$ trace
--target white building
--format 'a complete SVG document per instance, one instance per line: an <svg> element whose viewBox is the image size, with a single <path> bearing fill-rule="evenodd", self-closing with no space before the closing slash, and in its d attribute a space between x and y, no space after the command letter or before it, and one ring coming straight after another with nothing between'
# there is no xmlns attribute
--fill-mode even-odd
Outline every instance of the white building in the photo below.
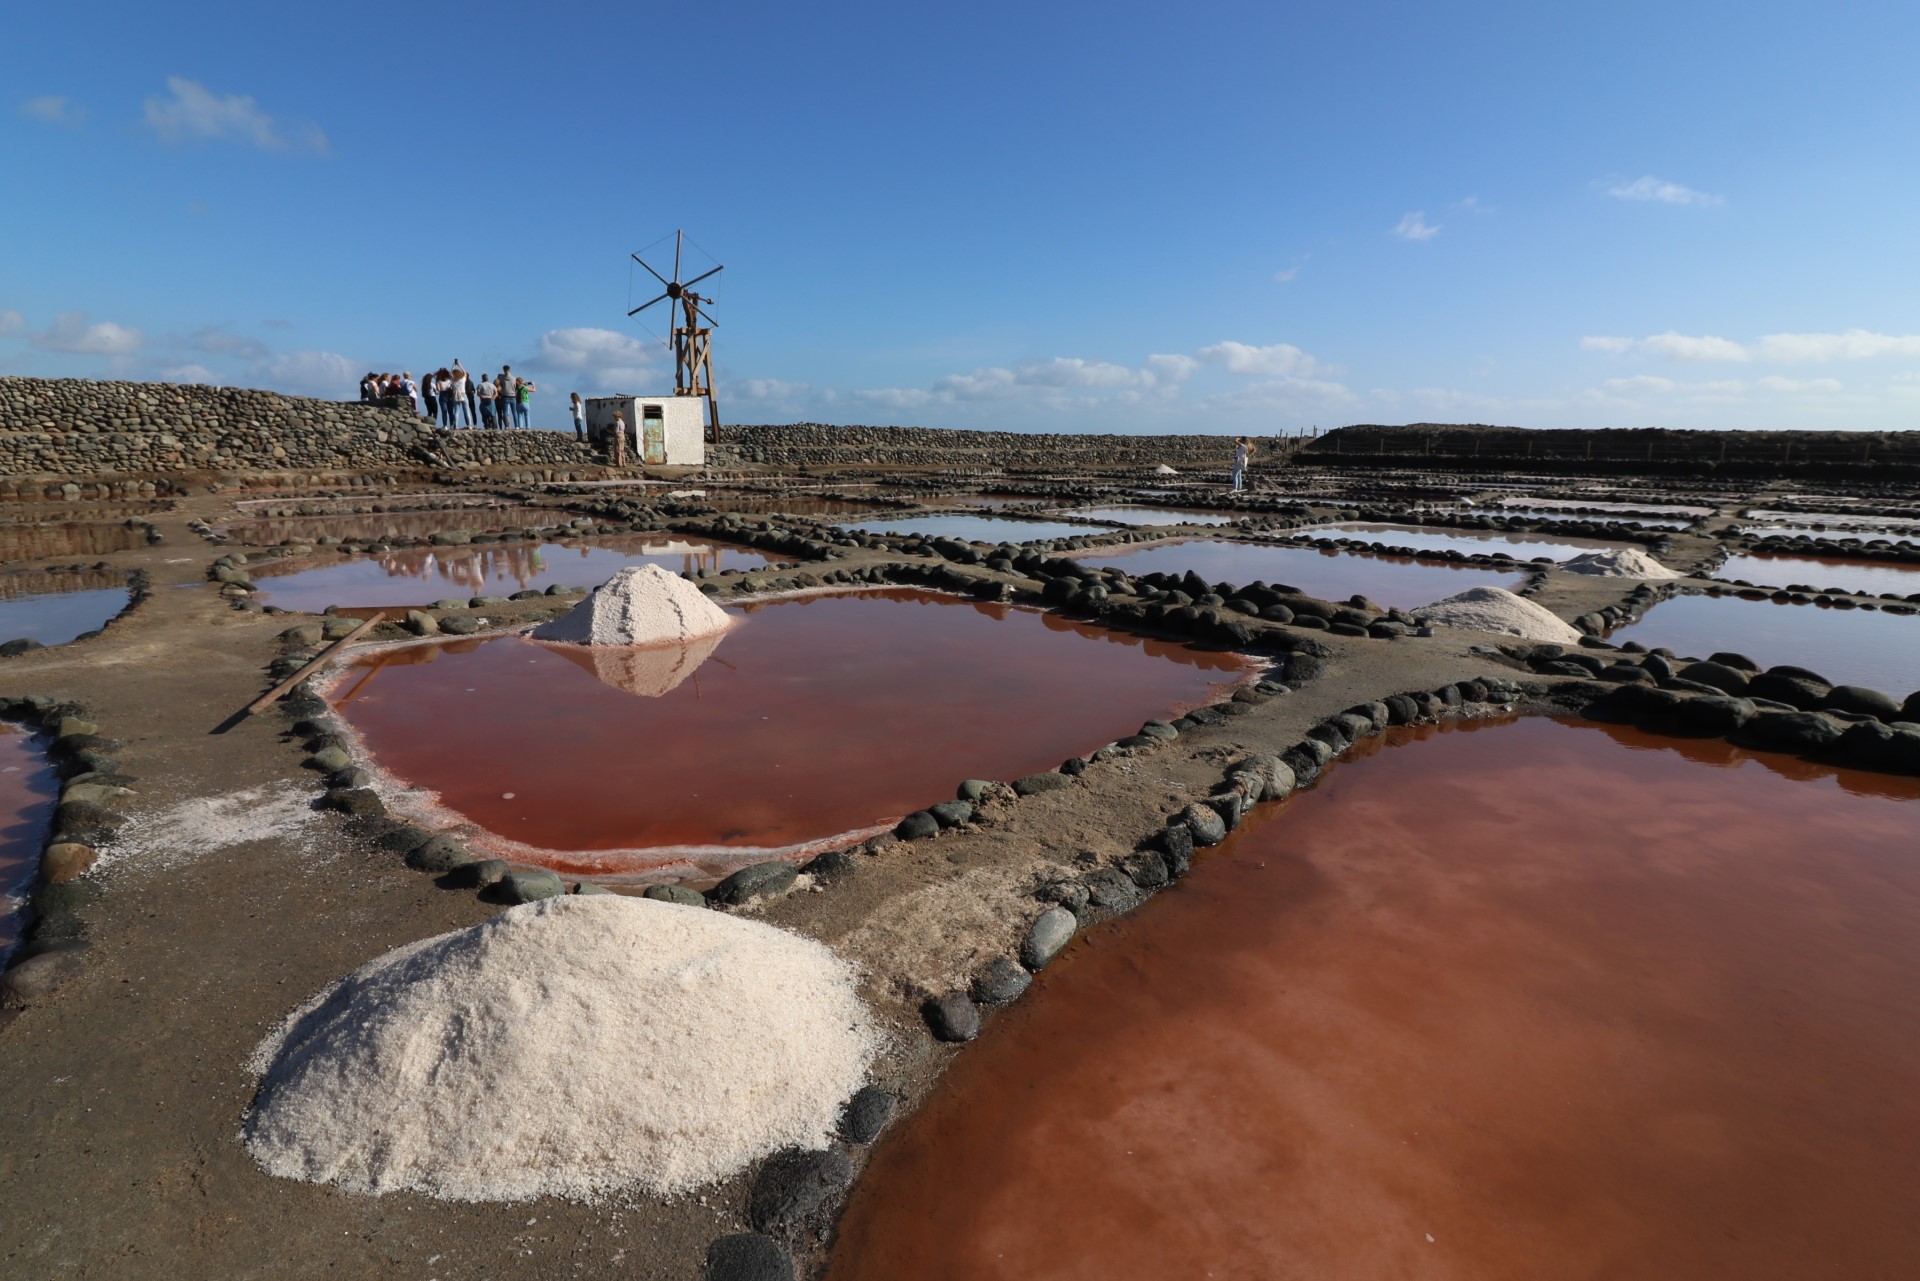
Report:
<svg viewBox="0 0 1920 1281"><path fill-rule="evenodd" d="M588 398L585 402L589 439L597 443L604 441L618 412L627 426L629 455L635 460L651 465L699 466L705 463L705 423L707 402L704 397L666 394L654 396L620 396ZM636 425L639 444L636 455L634 447Z"/></svg>

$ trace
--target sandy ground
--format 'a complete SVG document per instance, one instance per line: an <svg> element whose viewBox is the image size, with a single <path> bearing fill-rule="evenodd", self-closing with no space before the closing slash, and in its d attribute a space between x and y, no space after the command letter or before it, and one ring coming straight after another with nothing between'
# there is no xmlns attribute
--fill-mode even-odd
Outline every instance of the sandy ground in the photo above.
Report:
<svg viewBox="0 0 1920 1281"><path fill-rule="evenodd" d="M106 892L90 915L94 945L85 975L1 1027L0 1272L9 1277L435 1278L696 1277L712 1237L744 1228L742 1179L673 1203L641 1198L622 1206L446 1204L403 1193L373 1198L268 1177L254 1167L236 1136L254 1085L244 1066L253 1047L284 1014L330 981L399 944L484 920L498 909L350 840L333 814L318 814L287 836L122 860L105 874ZM932 1042L914 1013L919 998L1012 946L1038 907L1027 893L1049 867L1117 855L1209 787L1239 754L1286 749L1316 720L1361 701L1499 670L1467 651L1481 636L1454 633L1390 643L1329 638L1336 663L1321 681L1140 759L1099 766L1077 785L990 815L974 832L892 847L834 887L769 903L764 917L823 939L866 969L868 996L892 1034L877 1079L915 1095L955 1050ZM218 728L263 689L276 634L298 619L244 614L227 607L204 572L221 550L189 533L184 521L225 509L225 499L198 495L156 521L164 542L104 559L153 574L153 597L98 638L0 663L0 692L79 699L107 733L124 741L123 769L139 777L136 819L182 801L262 788L317 790L276 713ZM1559 577L1536 598L1566 618L1620 599L1632 583ZM1697 559L1712 543L1681 539Z"/></svg>

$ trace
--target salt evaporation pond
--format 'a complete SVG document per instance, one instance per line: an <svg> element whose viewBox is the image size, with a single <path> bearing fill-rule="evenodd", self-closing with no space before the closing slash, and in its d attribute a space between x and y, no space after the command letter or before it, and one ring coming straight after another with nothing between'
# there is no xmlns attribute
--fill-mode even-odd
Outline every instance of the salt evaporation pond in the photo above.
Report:
<svg viewBox="0 0 1920 1281"><path fill-rule="evenodd" d="M1077 509L1072 514L1078 517L1128 526L1195 525L1223 525L1239 518L1236 514L1196 508L1167 508L1148 506L1109 506Z"/></svg>
<svg viewBox="0 0 1920 1281"><path fill-rule="evenodd" d="M963 777L1009 779L1050 768L1136 730L1141 721L1215 700L1248 670L1243 658L1086 626L1051 614L906 589L784 598L737 608L739 626L694 647L645 650L550 646L514 637L400 648L362 657L338 680L330 696L381 769L438 795L440 805L483 829L502 853L577 874L638 872L686 858L712 871L885 822L951 797Z"/></svg>
<svg viewBox="0 0 1920 1281"><path fill-rule="evenodd" d="M1424 551L1455 551L1465 554L1494 554L1503 552L1521 561L1543 556L1559 561L1591 551L1617 549L1619 544L1584 538L1488 530L1451 529L1368 522L1350 522L1302 528L1291 531L1295 536L1344 538Z"/></svg>
<svg viewBox="0 0 1920 1281"><path fill-rule="evenodd" d="M925 514L841 524L841 529L858 529L874 534L946 537L971 542L1016 544L1038 540L1094 535L1111 531L1092 524L1073 524L1061 521L1027 520L980 515L950 514Z"/></svg>
<svg viewBox="0 0 1920 1281"><path fill-rule="evenodd" d="M1626 519L1643 513L1657 516L1687 517L1687 524L1692 519L1712 515L1714 508L1672 504L1625 502L1578 498L1558 499L1530 496L1519 500L1495 500L1495 504L1513 514L1523 510L1563 514L1569 509L1588 509L1614 514Z"/></svg>
<svg viewBox="0 0 1920 1281"><path fill-rule="evenodd" d="M1498 509L1498 514L1533 519L1574 520L1604 520L1650 528L1676 530L1685 528L1692 523L1689 519L1674 517L1652 517L1623 513L1610 513L1603 516L1585 515L1544 508L1504 506Z"/></svg>
<svg viewBox="0 0 1920 1281"><path fill-rule="evenodd" d="M928 506L951 505L975 506L989 508L1002 508L1036 503L1042 500L1030 495L983 493L945 494L926 493L922 494L902 494L916 498Z"/></svg>
<svg viewBox="0 0 1920 1281"><path fill-rule="evenodd" d="M0 969L18 944L22 925L21 908L32 891L47 830L58 793L58 784L37 738L16 725L0 721Z"/></svg>
<svg viewBox="0 0 1920 1281"><path fill-rule="evenodd" d="M352 542L384 541L427 537L435 533L454 531L491 532L509 528L535 528L566 524L574 515L569 511L523 506L481 506L452 509L399 511L358 514L331 514L299 517L234 519L216 528L216 532L238 541L260 545L313 542L324 536Z"/></svg>
<svg viewBox="0 0 1920 1281"><path fill-rule="evenodd" d="M124 572L91 570L58 572L23 571L0 574L0 642L16 639L31 639L48 646L62 644L103 626L128 605L129 593Z"/></svg>
<svg viewBox="0 0 1920 1281"><path fill-rule="evenodd" d="M1920 1123L1920 780L1831 771L1786 757L1753 758L1723 743L1661 740L1630 729L1541 719L1389 733L1404 746L1362 746L1278 814L1265 808L1171 891L1075 944L956 1058L925 1107L881 1140L840 1224L829 1281L1232 1278L1700 1281L1920 1276L1920 1173L1910 1141Z"/></svg>
<svg viewBox="0 0 1920 1281"><path fill-rule="evenodd" d="M305 561L247 566L265 601L284 609L317 612L332 604L347 608L420 607L442 598L500 595L558 585L596 586L624 567L653 563L676 572L759 568L778 559L768 552L705 540L695 542L654 535L614 535L563 543L525 543L406 549L362 555L322 564Z"/></svg>
<svg viewBox="0 0 1920 1281"><path fill-rule="evenodd" d="M1920 531L1905 526L1897 527L1858 525L1760 524L1747 523L1735 526L1735 532L1762 538L1774 537L1783 538L1801 537L1813 539L1835 541L1850 539L1866 542L1884 540L1889 542L1920 541Z"/></svg>
<svg viewBox="0 0 1920 1281"><path fill-rule="evenodd" d="M1864 686L1901 698L1920 687L1920 617L1857 609L1837 609L1820 605L1745 600L1735 596L1679 595L1654 605L1640 621L1614 630L1608 638L1616 644L1634 641L1650 649L1665 647L1679 655L1703 658L1717 651L1738 652L1765 667L1786 664L1810 669L1834 683Z"/></svg>
<svg viewBox="0 0 1920 1281"><path fill-rule="evenodd" d="M1208 539L1196 539L1079 554L1074 559L1091 567L1114 568L1135 576L1153 572L1183 574L1190 570L1210 583L1223 581L1242 587L1257 580L1289 586L1322 600L1341 601L1359 593L1389 607L1410 608L1431 603L1474 586L1493 586L1515 590L1529 577L1523 571L1496 571L1485 567L1310 548L1286 547Z"/></svg>
<svg viewBox="0 0 1920 1281"><path fill-rule="evenodd" d="M90 557L133 549L145 545L145 530L117 524L67 522L50 524L0 524L0 561L54 559L77 556Z"/></svg>
<svg viewBox="0 0 1920 1281"><path fill-rule="evenodd" d="M674 500L687 503L703 505L724 511L824 517L829 516L861 516L883 509L885 504L810 496L782 496L717 493L710 490L705 497Z"/></svg>
<svg viewBox="0 0 1920 1281"><path fill-rule="evenodd" d="M1731 556L1715 576L1727 580L1741 580L1777 589L1792 584L1803 584L1820 589L1837 588L1867 595L1920 593L1920 564L1823 557L1804 557L1742 554Z"/></svg>

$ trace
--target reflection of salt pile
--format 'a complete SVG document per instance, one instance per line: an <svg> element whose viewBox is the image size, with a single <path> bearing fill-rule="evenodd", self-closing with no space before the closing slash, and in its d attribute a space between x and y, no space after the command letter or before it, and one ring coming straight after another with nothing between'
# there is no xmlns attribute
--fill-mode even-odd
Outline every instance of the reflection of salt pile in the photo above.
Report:
<svg viewBox="0 0 1920 1281"><path fill-rule="evenodd" d="M539 626L531 633L535 639L581 644L622 646L679 643L723 632L732 624L727 614L688 581L655 565L650 564L620 570L604 585L562 617Z"/></svg>
<svg viewBox="0 0 1920 1281"><path fill-rule="evenodd" d="M1596 576L1641 579L1669 579L1683 577L1680 573L1664 566L1643 550L1636 548L1624 548L1586 553L1563 562L1559 567L1566 572Z"/></svg>
<svg viewBox="0 0 1920 1281"><path fill-rule="evenodd" d="M1533 640L1577 644L1582 634L1543 607L1503 589L1492 587L1475 587L1412 611L1413 616L1423 622L1465 629L1511 635Z"/></svg>
<svg viewBox="0 0 1920 1281"><path fill-rule="evenodd" d="M642 647L550 645L551 650L592 674L602 682L626 693L644 697L660 697L679 686L711 656L724 638L724 633L715 633L683 644Z"/></svg>
<svg viewBox="0 0 1920 1281"><path fill-rule="evenodd" d="M371 1193L410 1189L453 1200L511 1200L553 1195L591 1199L625 1188L675 1193L723 1178L781 1147L826 1147L841 1106L860 1084L874 1048L874 1033L846 966L822 945L769 925L651 900L610 895L554 898L508 910L486 923L397 948L340 980L289 1017L257 1050L249 1067L264 1076L243 1137L267 1172Z"/></svg>

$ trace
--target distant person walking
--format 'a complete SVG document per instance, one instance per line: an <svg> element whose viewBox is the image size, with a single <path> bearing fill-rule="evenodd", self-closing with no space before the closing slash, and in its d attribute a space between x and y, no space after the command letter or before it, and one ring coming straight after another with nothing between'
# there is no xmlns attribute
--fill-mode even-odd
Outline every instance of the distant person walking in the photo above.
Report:
<svg viewBox="0 0 1920 1281"><path fill-rule="evenodd" d="M1245 487L1245 475L1251 452L1251 441L1243 436L1236 438L1233 456L1232 479L1232 491L1242 491Z"/></svg>
<svg viewBox="0 0 1920 1281"><path fill-rule="evenodd" d="M570 397L570 407L577 441L585 442L587 438L586 429L586 420L584 403L578 392L573 392Z"/></svg>

